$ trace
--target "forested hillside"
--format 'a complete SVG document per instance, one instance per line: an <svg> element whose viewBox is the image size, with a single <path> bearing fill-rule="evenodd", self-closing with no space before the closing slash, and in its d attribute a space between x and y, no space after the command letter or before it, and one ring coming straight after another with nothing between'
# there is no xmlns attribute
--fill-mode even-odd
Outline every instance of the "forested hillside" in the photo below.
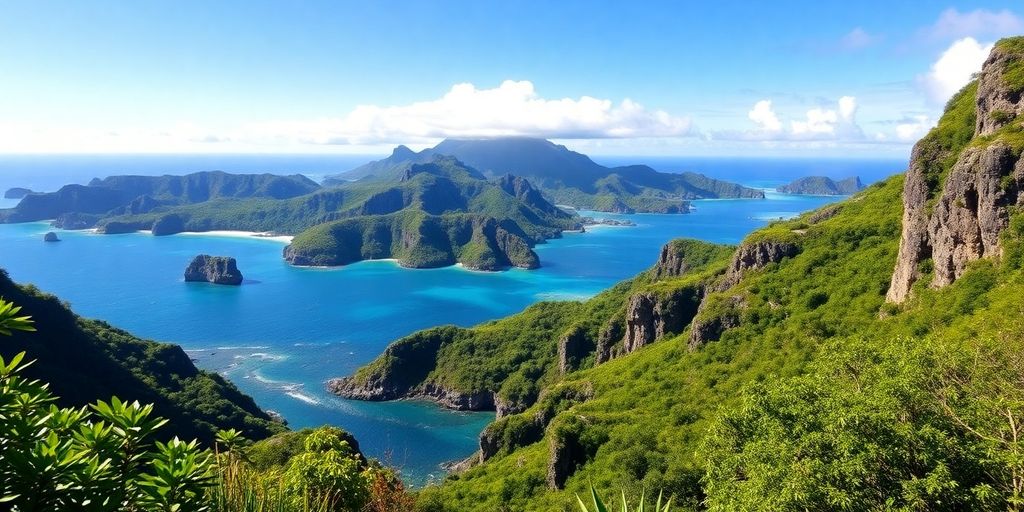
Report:
<svg viewBox="0 0 1024 512"><path fill-rule="evenodd" d="M999 42L979 79L951 100L939 125L916 145L908 174L880 182L846 201L754 232L731 255L692 241L669 244L656 268L587 302L538 305L517 316L469 329L445 328L418 333L395 343L375 362L331 387L345 395L375 399L424 394L452 407L467 406L458 393L473 398L480 408L496 407L501 417L481 434L480 451L442 484L422 491L420 506L429 510L568 510L587 488L664 489L686 508L722 510L895 509L1005 510L1021 504L1020 420L1024 412L1024 388L1019 377L1024 364L1024 311L1018 299L1024 291L1024 223L1018 213L1024 187L1023 82L1018 71L1024 56L1024 38Z"/></svg>

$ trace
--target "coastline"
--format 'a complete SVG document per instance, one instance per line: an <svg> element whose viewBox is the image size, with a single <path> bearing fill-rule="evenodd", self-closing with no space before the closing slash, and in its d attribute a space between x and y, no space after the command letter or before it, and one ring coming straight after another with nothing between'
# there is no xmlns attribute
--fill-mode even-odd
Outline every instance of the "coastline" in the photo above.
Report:
<svg viewBox="0 0 1024 512"><path fill-rule="evenodd" d="M177 233L177 235L200 236L210 236L240 238L254 238L274 241L287 244L290 244L295 237L291 235L277 235L270 232L258 232L231 230L212 230L201 232L185 232ZM141 231L148 233L150 231Z"/></svg>

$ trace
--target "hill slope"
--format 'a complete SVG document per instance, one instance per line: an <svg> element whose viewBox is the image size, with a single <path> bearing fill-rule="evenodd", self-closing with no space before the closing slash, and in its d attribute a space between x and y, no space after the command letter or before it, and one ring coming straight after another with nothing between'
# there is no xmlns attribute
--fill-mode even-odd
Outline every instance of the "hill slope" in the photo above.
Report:
<svg viewBox="0 0 1024 512"><path fill-rule="evenodd" d="M352 377L331 382L331 388L348 396L378 399L424 394L456 408L467 404L449 397L467 396L502 413L480 436L480 451L441 485L424 490L418 499L425 510L570 510L586 488L664 489L686 508L724 510L890 509L894 508L1003 510L1020 496L1017 421L1024 413L1024 387L1019 378L1024 348L1024 313L1018 299L1024 291L1024 223L1017 212L1017 192L1024 184L1022 83L1013 82L1012 63L1024 61L1024 38L999 42L980 78L951 101L938 127L916 145L909 173L874 185L846 201L754 232L734 252L693 242L677 242L666 247L657 267L584 303L542 304L513 317L467 329L443 328L416 333L391 345L386 353ZM895 302L891 291L900 285L907 291ZM906 236L924 225L928 237ZM922 239L932 252L917 250ZM942 261L920 257L944 255Z"/></svg>
<svg viewBox="0 0 1024 512"><path fill-rule="evenodd" d="M633 212L686 213L686 199L742 197L763 198L762 192L694 173L662 173L643 165L609 168L593 162L589 157L542 139L510 137L506 138L462 140L447 139L436 146L416 153L401 145L388 158L370 163L326 180L325 186L337 185L351 180L370 179L392 176L401 166L410 162L424 162L436 155L450 155L492 176L510 173L527 178L555 202L583 209L614 212Z"/></svg>
<svg viewBox="0 0 1024 512"><path fill-rule="evenodd" d="M170 421L163 431L166 436L178 436L184 439L198 438L205 443L211 443L217 430L235 428L251 439L261 439L285 430L232 384L218 375L197 369L179 346L143 340L103 322L79 317L55 297L42 293L32 286L18 286L0 269L0 297L21 307L24 314L32 316L37 332L17 332L0 344L0 355L7 359L22 351L27 352L27 359L36 361L24 372L27 377L49 382L52 390L60 399L60 405L78 407L115 396L125 400L154 404L154 413Z"/></svg>

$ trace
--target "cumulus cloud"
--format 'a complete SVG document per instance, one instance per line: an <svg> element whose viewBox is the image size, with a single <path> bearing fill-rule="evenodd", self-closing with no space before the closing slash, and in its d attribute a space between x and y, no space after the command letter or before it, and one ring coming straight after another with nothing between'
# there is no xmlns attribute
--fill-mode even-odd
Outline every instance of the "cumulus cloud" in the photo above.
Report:
<svg viewBox="0 0 1024 512"><path fill-rule="evenodd" d="M856 115L858 107L856 98L852 96L842 96L836 103L835 108L827 108L819 107L806 111L803 118L790 120L787 127L774 110L771 100L759 100L748 113L748 118L756 125L752 130L725 130L712 133L712 138L722 140L781 141L817 141L858 140L864 138L863 131L856 121Z"/></svg>
<svg viewBox="0 0 1024 512"><path fill-rule="evenodd" d="M915 142L926 134L936 123L927 115L915 115L903 119L897 122L895 126L895 135L898 140L904 142Z"/></svg>
<svg viewBox="0 0 1024 512"><path fill-rule="evenodd" d="M650 137L678 137L690 135L691 123L688 118L673 116L661 110L651 110L627 98L616 104L612 100L583 96L578 98L546 99L538 94L532 82L510 80L493 89L481 89L470 83L455 84L442 98L399 106L360 105L345 116L311 121L295 121L257 124L245 127L250 136L267 138L282 137L295 137L305 142L321 144L368 144L418 141L450 137L530 136L565 139L633 138Z"/></svg>
<svg viewBox="0 0 1024 512"><path fill-rule="evenodd" d="M979 72L984 61L993 47L992 43L983 44L971 37L966 37L956 41L942 53L931 67L929 72L918 77L918 82L933 101L943 103L970 81L973 74Z"/></svg>
<svg viewBox="0 0 1024 512"><path fill-rule="evenodd" d="M771 100L761 100L756 103L751 111L748 112L748 118L758 125L759 130L765 132L776 132L781 131L782 125L773 109Z"/></svg>
<svg viewBox="0 0 1024 512"><path fill-rule="evenodd" d="M961 12L953 7L942 12L936 22L923 31L926 38L934 40L942 40L961 39L967 37L991 37L995 38L1019 33L1024 31L1024 19L1009 10L994 11L979 9L967 12Z"/></svg>

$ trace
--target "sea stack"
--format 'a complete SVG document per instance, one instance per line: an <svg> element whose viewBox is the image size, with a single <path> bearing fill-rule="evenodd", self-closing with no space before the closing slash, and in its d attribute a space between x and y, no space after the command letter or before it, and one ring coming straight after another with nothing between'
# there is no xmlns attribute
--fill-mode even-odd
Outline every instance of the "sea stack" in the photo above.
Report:
<svg viewBox="0 0 1024 512"><path fill-rule="evenodd" d="M56 234L57 233L51 232L47 232L44 236L43 238L44 242L59 242L60 240Z"/></svg>
<svg viewBox="0 0 1024 512"><path fill-rule="evenodd" d="M220 256L204 255L196 255L185 271L184 276L186 282L205 282L226 285L240 285L243 280L243 274L238 270L235 258Z"/></svg>

